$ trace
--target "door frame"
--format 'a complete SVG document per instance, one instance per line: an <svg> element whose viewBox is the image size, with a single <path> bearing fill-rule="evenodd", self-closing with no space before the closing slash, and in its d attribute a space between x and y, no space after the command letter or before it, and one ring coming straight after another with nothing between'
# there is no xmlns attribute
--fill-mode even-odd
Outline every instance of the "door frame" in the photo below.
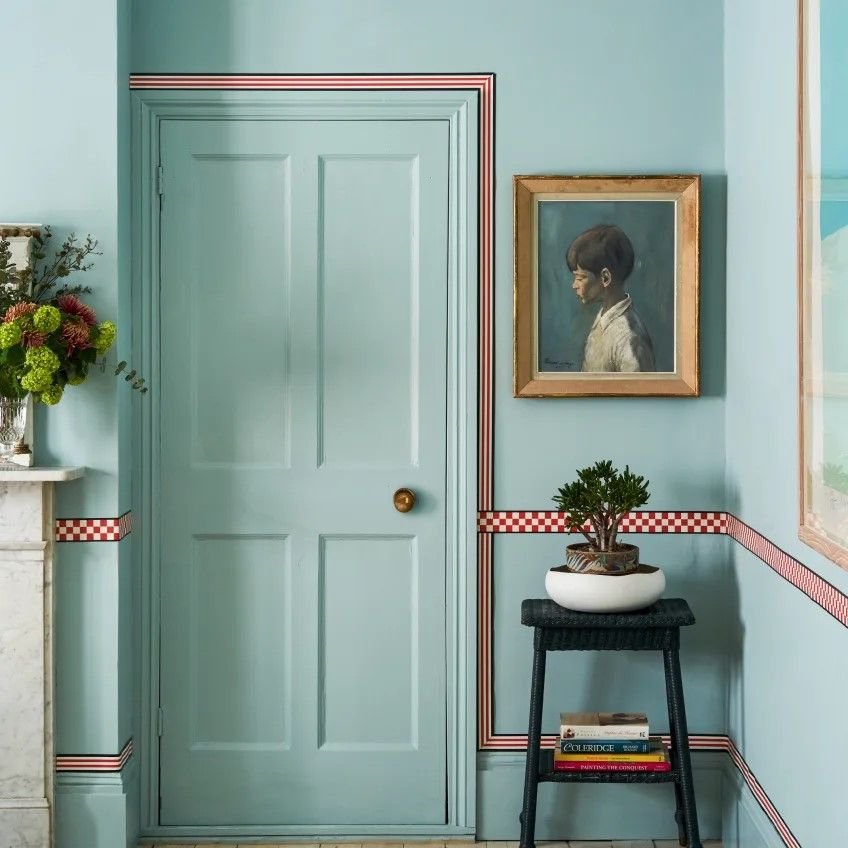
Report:
<svg viewBox="0 0 848 848"><path fill-rule="evenodd" d="M430 836L461 836L475 833L477 698L477 508L487 508L491 495L491 439L478 439L481 420L490 422L481 431L490 434L491 332L491 121L492 75L416 77L417 87L385 85L405 77L345 77L343 85L326 78L273 78L290 84L273 90L239 79L237 90L189 84L193 77L132 77L132 256L133 356L152 386L134 419L134 500L139 521L134 553L139 592L140 715L136 717L140 754L140 835L165 837ZM160 626L159 518L154 495L158 489L160 407L156 387L160 385L158 320L160 191L167 193L167 174L159 175L159 140L163 120L445 120L450 126L448 304L446 523L447 821L443 826L403 826L375 824L350 832L331 825L164 827L158 825L159 754L158 733ZM306 79L326 82L307 86ZM477 310L483 319L478 334Z"/></svg>

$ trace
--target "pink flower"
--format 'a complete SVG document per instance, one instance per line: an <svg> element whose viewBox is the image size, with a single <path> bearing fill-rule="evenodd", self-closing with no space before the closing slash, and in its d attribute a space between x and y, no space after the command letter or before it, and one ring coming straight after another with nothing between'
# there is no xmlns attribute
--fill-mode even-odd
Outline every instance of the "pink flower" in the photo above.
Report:
<svg viewBox="0 0 848 848"><path fill-rule="evenodd" d="M96 315L93 309L80 301L76 296L67 294L57 297L55 303L60 310L70 316L80 317L88 326L94 326L96 323Z"/></svg>
<svg viewBox="0 0 848 848"><path fill-rule="evenodd" d="M3 322L10 322L24 315L35 313L37 306L35 303L27 302L22 302L13 305L8 309L3 318Z"/></svg>
<svg viewBox="0 0 848 848"><path fill-rule="evenodd" d="M33 348L43 346L47 338L47 335L35 330L24 330L22 334L21 341L22 345L27 348Z"/></svg>

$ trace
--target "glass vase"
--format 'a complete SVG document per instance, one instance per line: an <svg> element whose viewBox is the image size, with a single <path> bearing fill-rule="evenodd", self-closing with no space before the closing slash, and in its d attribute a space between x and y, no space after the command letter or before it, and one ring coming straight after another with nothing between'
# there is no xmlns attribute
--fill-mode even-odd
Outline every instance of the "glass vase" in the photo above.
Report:
<svg viewBox="0 0 848 848"><path fill-rule="evenodd" d="M18 452L18 446L22 445L25 435L27 421L28 397L19 398L13 397L0 397L0 467L6 466L17 467L10 458Z"/></svg>

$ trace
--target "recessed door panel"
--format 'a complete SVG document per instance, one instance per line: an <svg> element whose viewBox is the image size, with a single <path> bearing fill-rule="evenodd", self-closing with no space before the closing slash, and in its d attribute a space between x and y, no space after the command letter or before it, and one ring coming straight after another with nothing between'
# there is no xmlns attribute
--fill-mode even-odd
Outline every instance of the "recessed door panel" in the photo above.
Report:
<svg viewBox="0 0 848 848"><path fill-rule="evenodd" d="M320 270L321 348L321 462L326 465L407 465L417 463L416 423L418 398L417 316L419 273L417 258L419 220L417 158L405 157L322 157ZM370 427L339 427L340 422L369 420Z"/></svg>
<svg viewBox="0 0 848 848"><path fill-rule="evenodd" d="M195 154L190 160L190 181L197 200L192 206L190 241L194 262L193 273L184 281L191 283L189 312L176 316L190 336L190 374L185 388L195 396L191 406L193 455L196 464L287 465L289 445L286 409L289 370L288 343L289 337L290 233L291 209L289 163L287 156L215 155Z"/></svg>
<svg viewBox="0 0 848 848"><path fill-rule="evenodd" d="M187 612L189 687L192 697L192 750L288 748L292 697L291 662L291 579L287 540L283 538L232 537L202 537L195 540L191 565L190 606ZM229 682L226 697L222 697L221 680ZM266 650L269 643L278 647L273 651Z"/></svg>
<svg viewBox="0 0 848 848"><path fill-rule="evenodd" d="M418 677L419 576L416 538L372 537L322 538L319 580L320 605L319 682L319 745L322 751L391 750L414 750L417 745L421 690ZM360 592L363 583L382 586L382 592L373 594ZM360 680L369 680L368 688L359 685ZM395 673L385 674L385 669L393 669Z"/></svg>

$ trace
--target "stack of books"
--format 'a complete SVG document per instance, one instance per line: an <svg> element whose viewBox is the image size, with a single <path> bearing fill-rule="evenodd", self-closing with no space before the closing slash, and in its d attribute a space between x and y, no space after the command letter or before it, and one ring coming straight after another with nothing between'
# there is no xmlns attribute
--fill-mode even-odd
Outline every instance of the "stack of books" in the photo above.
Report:
<svg viewBox="0 0 848 848"><path fill-rule="evenodd" d="M561 734L554 751L554 771L584 771L668 772L672 769L667 749L658 736L650 737L647 715L641 713L561 713Z"/></svg>

